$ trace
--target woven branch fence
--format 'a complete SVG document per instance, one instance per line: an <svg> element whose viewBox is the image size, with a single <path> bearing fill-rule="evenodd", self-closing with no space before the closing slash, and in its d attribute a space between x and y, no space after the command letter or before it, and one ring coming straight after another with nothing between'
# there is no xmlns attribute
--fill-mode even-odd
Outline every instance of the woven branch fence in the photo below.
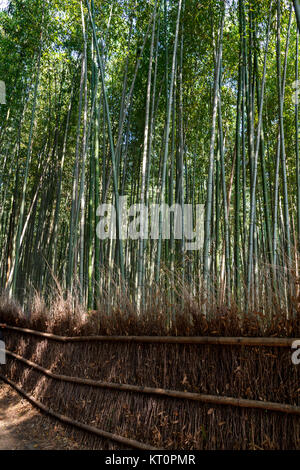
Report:
<svg viewBox="0 0 300 470"><path fill-rule="evenodd" d="M0 377L43 411L68 425L71 433L86 444L89 449L120 449L125 448L152 449L300 449L299 369L291 361L291 346L295 338L198 337L100 336L65 337L19 327L2 325L5 336L8 359L5 372Z"/></svg>

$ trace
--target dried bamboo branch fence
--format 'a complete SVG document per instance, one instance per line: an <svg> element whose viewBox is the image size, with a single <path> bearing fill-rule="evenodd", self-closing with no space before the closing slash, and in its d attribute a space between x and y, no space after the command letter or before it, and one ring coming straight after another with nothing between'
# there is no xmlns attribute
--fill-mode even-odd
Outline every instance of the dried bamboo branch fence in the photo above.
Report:
<svg viewBox="0 0 300 470"><path fill-rule="evenodd" d="M39 371L45 375L55 380L101 388L111 389L157 395L190 400L219 405L228 405L245 408L255 408L293 414L300 416L300 407L291 405L275 403L263 401L240 399L230 397L201 394L171 390L159 388L143 387L126 384L120 384L103 382L56 374L16 354L6 350L6 354L29 366Z"/></svg>
<svg viewBox="0 0 300 470"><path fill-rule="evenodd" d="M25 398L33 405L38 408L46 414L55 418L61 422L70 425L79 429L96 435L119 443L130 447L135 449L146 450L160 450L156 448L145 444L144 444L132 439L128 439L124 437L111 433L99 429L93 426L87 425L74 420L66 416L53 411L48 408L34 398L28 394L12 381L6 377L0 374L0 379L7 383Z"/></svg>
<svg viewBox="0 0 300 470"><path fill-rule="evenodd" d="M75 336L71 337L55 335L50 333L46 333L34 330L1 324L0 328L6 329L36 336L59 342L91 342L95 341L110 342L123 342L146 343L180 344L194 344L227 345L255 346L282 347L291 347L292 343L298 338L279 338L273 337L269 338L265 337L232 337L194 336L126 336Z"/></svg>
<svg viewBox="0 0 300 470"><path fill-rule="evenodd" d="M261 401L249 399L190 392L173 389L133 385L129 383L119 383L81 378L69 375L57 374L46 368L7 349L6 354L17 362L21 363L55 381L93 388L113 390L141 395L157 396L186 401L196 402L221 406L231 406L237 408L266 410L287 415L300 416L300 406L261 399ZM133 343L193 345L213 345L251 347L290 348L295 338L261 337L219 337L207 336L203 337L139 336L78 336L74 337L62 336L30 329L0 324L0 328L12 331L22 335L34 337L60 343L100 343ZM132 448L150 450L157 450L163 447L154 447L136 440L121 436L115 433L104 431L94 426L80 422L51 409L31 396L12 380L0 374L0 379L5 381L14 388L34 405L47 414L69 425L98 436L124 445Z"/></svg>

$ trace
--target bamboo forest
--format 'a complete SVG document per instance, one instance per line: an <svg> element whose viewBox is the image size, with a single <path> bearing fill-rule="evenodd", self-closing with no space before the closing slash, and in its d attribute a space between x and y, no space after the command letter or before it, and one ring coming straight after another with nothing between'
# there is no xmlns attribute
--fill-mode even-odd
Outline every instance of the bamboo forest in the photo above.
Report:
<svg viewBox="0 0 300 470"><path fill-rule="evenodd" d="M149 465L203 465L203 451L300 451L300 155L299 132L300 66L300 0L0 0L0 450L99 450L95 464L145 468ZM140 453L118 452L133 449Z"/></svg>
<svg viewBox="0 0 300 470"><path fill-rule="evenodd" d="M90 310L96 309L104 297L110 305L124 296L141 313L163 296L166 320L171 321L173 305L192 298L206 311L217 305L233 306L244 312L258 310L264 314L277 307L292 315L297 310L299 293L300 189L298 110L299 39L300 7L297 1L263 0L175 0L90 0L12 0L4 3L0 15L0 76L3 93L0 112L0 250L1 254L0 283L3 292L25 304L35 292L47 300L55 290L75 296L79 302ZM121 237L120 202L125 197L126 205L162 205L170 207L190 205L195 226L197 207L203 206L203 241L195 250L187 249L187 236L175 237L175 221L170 210L168 238L163 235L161 215L157 219L156 236ZM117 220L116 233L107 230L107 237L98 237L97 230L101 217L98 207L115 206Z"/></svg>

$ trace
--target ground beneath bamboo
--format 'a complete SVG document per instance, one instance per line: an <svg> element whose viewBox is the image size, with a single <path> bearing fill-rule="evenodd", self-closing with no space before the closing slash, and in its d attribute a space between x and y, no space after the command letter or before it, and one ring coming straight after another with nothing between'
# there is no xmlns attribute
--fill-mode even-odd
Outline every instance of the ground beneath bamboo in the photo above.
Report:
<svg viewBox="0 0 300 470"><path fill-rule="evenodd" d="M33 407L8 385L0 381L0 450L70 450L82 448L74 441L66 437L63 426L46 417Z"/></svg>

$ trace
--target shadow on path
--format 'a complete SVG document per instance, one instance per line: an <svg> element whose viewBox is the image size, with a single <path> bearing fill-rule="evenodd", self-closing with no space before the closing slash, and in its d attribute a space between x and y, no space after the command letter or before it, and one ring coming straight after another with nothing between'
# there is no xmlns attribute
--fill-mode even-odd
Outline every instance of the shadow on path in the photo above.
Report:
<svg viewBox="0 0 300 470"><path fill-rule="evenodd" d="M69 450L78 448L76 443L65 437L63 427L45 417L34 408L15 391L8 385L0 381L0 450Z"/></svg>

